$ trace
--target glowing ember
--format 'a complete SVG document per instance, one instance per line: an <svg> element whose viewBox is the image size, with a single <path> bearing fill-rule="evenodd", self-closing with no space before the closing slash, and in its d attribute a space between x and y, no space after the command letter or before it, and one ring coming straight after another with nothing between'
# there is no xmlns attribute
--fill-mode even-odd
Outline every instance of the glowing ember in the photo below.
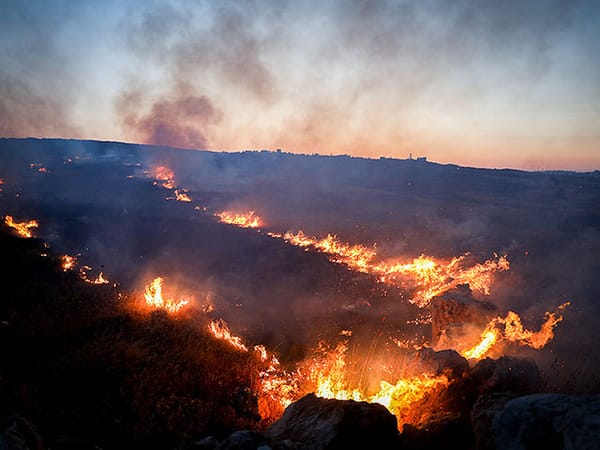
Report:
<svg viewBox="0 0 600 450"><path fill-rule="evenodd" d="M505 255L468 267L464 267L467 255L456 257L448 261L427 257L423 255L409 262L403 262L399 260L376 261L377 257L375 250L358 244L352 245L342 242L334 235L328 234L323 240L307 236L300 230L297 234L289 233L282 234L269 233L269 236L282 239L291 244L301 247L311 248L329 255L330 261L345 265L354 270L375 275L383 282L391 285L412 288L415 292L411 302L420 307L426 307L432 298L460 284L468 284L471 288L484 294L489 295L494 272L507 270L511 267Z"/></svg>
<svg viewBox="0 0 600 450"><path fill-rule="evenodd" d="M16 222L12 216L8 215L5 218L5 224L15 230L19 236L26 238L30 238L34 236L31 230L37 228L39 225L38 221L34 220L29 221L25 222Z"/></svg>
<svg viewBox="0 0 600 450"><path fill-rule="evenodd" d="M164 298L162 292L164 279L160 277L157 277L145 288L144 297L148 306L150 306L156 309L163 309L171 313L176 313L189 303L189 300L183 299L177 301L171 298Z"/></svg>
<svg viewBox="0 0 600 450"><path fill-rule="evenodd" d="M223 211L215 214L215 216L219 218L220 222L235 225L239 227L246 228L257 228L263 225L260 216L255 215L255 211L250 211L246 213L235 213L228 211Z"/></svg>
<svg viewBox="0 0 600 450"><path fill-rule="evenodd" d="M61 256L61 266L64 272L65 271L73 269L77 261L77 257L68 255L65 255Z"/></svg>
<svg viewBox="0 0 600 450"><path fill-rule="evenodd" d="M463 356L469 359L480 359L488 355L497 343L504 341L537 349L543 348L554 336L553 330L559 322L563 320L563 316L556 313L545 312L545 320L538 332L525 329L517 312L509 311L505 317L498 317L491 320L482 333L479 342L473 347L463 352ZM567 302L559 306L558 310L562 310L571 303Z"/></svg>
<svg viewBox="0 0 600 450"><path fill-rule="evenodd" d="M178 189L174 191L175 197L176 200L182 202L190 202L192 201L188 194L187 195L187 190L183 189L180 190Z"/></svg>
<svg viewBox="0 0 600 450"><path fill-rule="evenodd" d="M175 176L173 171L169 167L163 166L156 166L152 171L152 176L158 181L156 182L161 182L162 187L170 190L175 188Z"/></svg>
<svg viewBox="0 0 600 450"><path fill-rule="evenodd" d="M96 278L89 278L87 272L91 270L90 266L85 265L85 266L80 267L79 274L81 279L88 283L93 284L99 285L103 284L107 284L111 281L107 280L101 271Z"/></svg>

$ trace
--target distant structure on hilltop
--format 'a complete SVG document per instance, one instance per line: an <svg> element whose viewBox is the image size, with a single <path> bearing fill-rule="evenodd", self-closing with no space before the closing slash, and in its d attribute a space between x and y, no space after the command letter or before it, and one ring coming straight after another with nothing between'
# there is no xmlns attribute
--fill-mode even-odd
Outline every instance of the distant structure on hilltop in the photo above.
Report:
<svg viewBox="0 0 600 450"><path fill-rule="evenodd" d="M415 159L413 159L412 153L409 153L409 160L412 161L423 162L427 162L427 157L425 156L418 157Z"/></svg>

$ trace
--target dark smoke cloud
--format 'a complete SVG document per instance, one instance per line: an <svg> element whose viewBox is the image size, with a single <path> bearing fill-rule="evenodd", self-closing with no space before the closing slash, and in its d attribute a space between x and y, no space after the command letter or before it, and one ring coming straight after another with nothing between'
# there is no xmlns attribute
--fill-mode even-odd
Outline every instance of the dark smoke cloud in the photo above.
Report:
<svg viewBox="0 0 600 450"><path fill-rule="evenodd" d="M207 148L208 142L205 130L218 121L222 115L215 109L209 98L203 95L197 95L189 86L178 86L168 97L156 100L148 112L144 114L139 114L143 94L138 91L131 91L123 94L119 101L119 108L125 123L142 142L175 147L194 148L200 149Z"/></svg>
<svg viewBox="0 0 600 450"><path fill-rule="evenodd" d="M222 113L214 106L215 100L207 97L199 83L217 79L223 88L256 98L264 102L273 102L276 97L276 87L269 70L261 60L261 41L255 29L256 19L252 13L252 4L224 3L213 9L213 5L202 5L210 10L210 18L198 16L198 4L184 1L140 11L127 30L127 41L134 54L146 61L150 60L167 73L176 100L171 100L173 93L169 94L169 100L164 100L161 93L158 100L153 100L151 110L139 119L132 119L129 108L122 105L139 96L135 86L123 91L118 103L118 111L123 115L125 124L137 134L142 133L146 142L156 144L166 144L179 147L205 148L209 145L207 128L222 118Z"/></svg>

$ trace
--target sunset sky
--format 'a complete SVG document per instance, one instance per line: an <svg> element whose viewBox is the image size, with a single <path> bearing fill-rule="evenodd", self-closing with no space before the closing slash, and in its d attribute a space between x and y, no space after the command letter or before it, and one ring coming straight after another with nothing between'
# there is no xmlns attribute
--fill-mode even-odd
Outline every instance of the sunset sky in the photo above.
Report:
<svg viewBox="0 0 600 450"><path fill-rule="evenodd" d="M484 167L591 170L600 169L600 1L446 0L400 1L236 1L0 0L0 137L59 137L125 141L229 151L280 148L292 152L406 158L410 152L438 162Z"/></svg>

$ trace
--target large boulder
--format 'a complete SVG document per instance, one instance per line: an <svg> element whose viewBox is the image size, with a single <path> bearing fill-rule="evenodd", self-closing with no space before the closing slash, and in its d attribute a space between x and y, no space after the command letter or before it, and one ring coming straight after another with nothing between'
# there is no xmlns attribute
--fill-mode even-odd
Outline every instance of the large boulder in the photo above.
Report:
<svg viewBox="0 0 600 450"><path fill-rule="evenodd" d="M470 414L473 433L474 433L475 447L478 450L496 450L493 432L493 418L503 409L507 402L515 398L515 394L511 393L494 393L481 395L474 404Z"/></svg>
<svg viewBox="0 0 600 450"><path fill-rule="evenodd" d="M459 377L468 372L469 368L469 364L467 360L454 350L446 350L436 351L431 348L423 348L410 353L407 363L409 369L409 373L413 375L419 375L425 373L429 373L435 375L446 373L453 377Z"/></svg>
<svg viewBox="0 0 600 450"><path fill-rule="evenodd" d="M457 344L465 341L465 337L471 337L481 332L489 321L497 315L497 307L491 303L478 301L473 297L472 292L466 283L435 297L431 301L432 329L432 345L437 349L456 348Z"/></svg>
<svg viewBox="0 0 600 450"><path fill-rule="evenodd" d="M487 358L480 361L474 366L467 382L477 389L477 395L499 392L511 392L518 395L537 393L541 387L542 379L538 368L534 360L529 358L521 358L509 356L504 356L497 359L493 359Z"/></svg>
<svg viewBox="0 0 600 450"><path fill-rule="evenodd" d="M391 449L397 446L399 437L396 418L386 408L381 405L349 400L338 400L317 398L314 394L309 394L288 406L282 417L269 428L267 435L275 441L285 441L287 446L313 450L356 449L372 448L383 449Z"/></svg>
<svg viewBox="0 0 600 450"><path fill-rule="evenodd" d="M516 398L507 402L503 409L494 416L493 423L493 432L496 450L531 450L535 449L562 450L600 450L600 396L592 396L584 397L555 394L536 394Z"/></svg>

